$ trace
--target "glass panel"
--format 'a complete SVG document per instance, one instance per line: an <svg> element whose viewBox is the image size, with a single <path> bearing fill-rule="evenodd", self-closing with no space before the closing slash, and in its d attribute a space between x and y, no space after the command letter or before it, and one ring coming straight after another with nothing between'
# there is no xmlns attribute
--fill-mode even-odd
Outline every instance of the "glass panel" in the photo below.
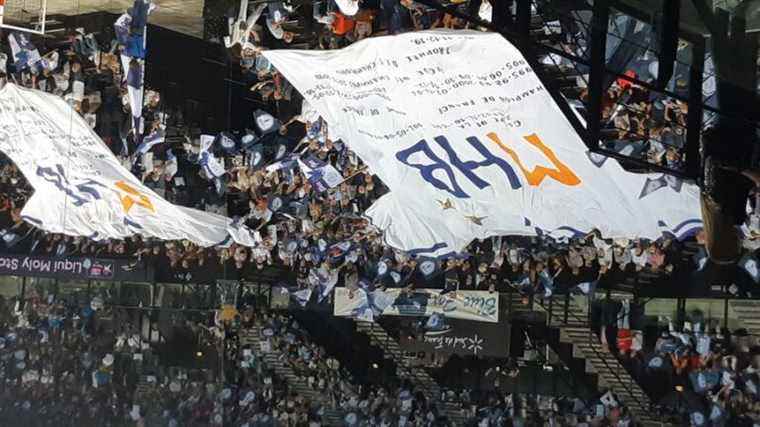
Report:
<svg viewBox="0 0 760 427"><path fill-rule="evenodd" d="M158 307L169 308L183 308L183 288L181 284L158 284L156 290L157 294L156 295L155 305Z"/></svg>
<svg viewBox="0 0 760 427"><path fill-rule="evenodd" d="M560 91L570 106L583 117L586 118L587 104L588 67L578 62L578 60L588 60L590 33L590 26L592 14L590 8L578 9L572 6L564 7L566 3L558 2L543 2L533 1L533 16L531 22L531 40L536 43L566 53L568 57L553 53L547 53L539 55L538 60L542 67L543 74L548 80L550 84Z"/></svg>
<svg viewBox="0 0 760 427"><path fill-rule="evenodd" d="M209 285L187 284L185 291L185 303L187 308L198 309L215 309L217 307L213 298L214 285Z"/></svg>
<svg viewBox="0 0 760 427"><path fill-rule="evenodd" d="M554 2L532 1L531 40L542 45L558 49L578 58L587 59L590 36L590 29L592 14L590 7L584 9L577 7L578 3L571 5L561 2Z"/></svg>
<svg viewBox="0 0 760 427"><path fill-rule="evenodd" d="M100 281L92 281L90 292L93 299L99 297L104 305L113 305L119 303L120 282Z"/></svg>
<svg viewBox="0 0 760 427"><path fill-rule="evenodd" d="M716 327L722 327L724 322L725 310L725 304L723 300L717 299L686 299L685 313L686 315L685 321L687 322L685 325L694 332L700 331L712 333Z"/></svg>
<svg viewBox="0 0 760 427"><path fill-rule="evenodd" d="M58 280L58 298L66 302L67 305L75 305L81 307L86 306L90 304L90 299L88 293L88 282L84 281L74 281Z"/></svg>
<svg viewBox="0 0 760 427"><path fill-rule="evenodd" d="M23 282L23 278L18 276L0 276L0 296L7 298L11 298L15 297L20 296Z"/></svg>
<svg viewBox="0 0 760 427"><path fill-rule="evenodd" d="M151 303L151 287L149 284L139 283L124 283L121 288L119 296L119 300L121 305L133 307L150 307Z"/></svg>
<svg viewBox="0 0 760 427"><path fill-rule="evenodd" d="M658 299L648 301L645 306L645 316L655 318L663 318L667 317L671 319L676 319L677 311L677 299L656 298Z"/></svg>
<svg viewBox="0 0 760 427"><path fill-rule="evenodd" d="M219 280L216 285L217 293L217 299L219 305L236 305L238 294L240 288L240 284L238 281L224 280Z"/></svg>
<svg viewBox="0 0 760 427"><path fill-rule="evenodd" d="M45 300L56 293L56 286L55 279L43 278L27 277L25 290L24 299L29 300Z"/></svg>
<svg viewBox="0 0 760 427"><path fill-rule="evenodd" d="M676 171L681 171L684 167L687 136L687 122L688 106L685 102L651 91L622 79L619 79L612 83L605 96L603 102L601 139L603 147L633 159L641 160Z"/></svg>

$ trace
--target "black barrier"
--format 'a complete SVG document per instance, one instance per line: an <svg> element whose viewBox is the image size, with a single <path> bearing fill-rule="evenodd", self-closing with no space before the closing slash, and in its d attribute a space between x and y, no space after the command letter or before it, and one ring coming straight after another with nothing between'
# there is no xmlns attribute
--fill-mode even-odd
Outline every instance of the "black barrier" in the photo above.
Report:
<svg viewBox="0 0 760 427"><path fill-rule="evenodd" d="M147 267L142 262L118 259L107 259L91 257L48 257L2 254L0 258L0 275L55 278L63 280L92 280L115 281L131 281L142 282L149 281L149 273Z"/></svg>

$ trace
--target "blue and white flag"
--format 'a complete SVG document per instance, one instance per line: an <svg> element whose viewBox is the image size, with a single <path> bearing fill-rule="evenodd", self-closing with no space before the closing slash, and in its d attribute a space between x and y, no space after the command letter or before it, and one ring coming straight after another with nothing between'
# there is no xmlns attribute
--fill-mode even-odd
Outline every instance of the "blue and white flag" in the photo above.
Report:
<svg viewBox="0 0 760 427"><path fill-rule="evenodd" d="M170 148L167 152L167 160L165 164L164 173L168 180L170 180L175 176L178 171L178 161L176 156Z"/></svg>
<svg viewBox="0 0 760 427"><path fill-rule="evenodd" d="M288 198L283 196L278 195L273 193L269 195L267 205L269 210L274 213L279 211L288 203Z"/></svg>
<svg viewBox="0 0 760 427"><path fill-rule="evenodd" d="M374 322L375 317L375 313L368 305L364 305L359 308L357 308L353 316L356 320L360 321L369 322Z"/></svg>
<svg viewBox="0 0 760 427"><path fill-rule="evenodd" d="M395 302L396 296L390 293L377 289L370 292L369 293L372 299L374 309L381 313L383 312Z"/></svg>
<svg viewBox="0 0 760 427"><path fill-rule="evenodd" d="M309 140L315 140L323 144L325 143L325 132L323 132L323 120L320 118L312 122L311 122L307 129L306 138Z"/></svg>
<svg viewBox="0 0 760 427"><path fill-rule="evenodd" d="M712 403L710 410L709 420L716 426L722 425L723 420L724 416L724 411L722 407L717 403Z"/></svg>
<svg viewBox="0 0 760 427"><path fill-rule="evenodd" d="M305 159L298 159L300 169L317 192L323 192L340 184L343 180L342 176L332 165L328 164L312 156Z"/></svg>
<svg viewBox="0 0 760 427"><path fill-rule="evenodd" d="M554 287L554 281L553 277L549 274L548 270L543 270L538 274L538 278L539 282L543 288L545 297L549 297L552 295Z"/></svg>
<svg viewBox="0 0 760 427"><path fill-rule="evenodd" d="M350 251L354 248L354 244L352 240L347 240L331 245L328 250L328 255L334 259L338 259L346 255Z"/></svg>
<svg viewBox="0 0 760 427"><path fill-rule="evenodd" d="M576 288L582 292L585 296L591 292L596 289L596 281L592 281L594 282L584 282L577 285Z"/></svg>
<svg viewBox="0 0 760 427"><path fill-rule="evenodd" d="M756 283L760 282L760 264L757 259L753 256L747 255L740 261L739 265L752 279Z"/></svg>
<svg viewBox="0 0 760 427"><path fill-rule="evenodd" d="M143 129L142 111L143 107L144 91L144 64L142 60L127 57L126 55L122 55L122 64L125 64L125 72L129 103L131 112L132 122L132 128L136 142L140 142Z"/></svg>
<svg viewBox="0 0 760 427"><path fill-rule="evenodd" d="M265 169L268 173L272 173L277 171L281 169L284 169L293 167L298 159L298 154L289 154L280 160L269 165Z"/></svg>
<svg viewBox="0 0 760 427"><path fill-rule="evenodd" d="M391 265L392 265L392 261L390 259L386 258L381 258L383 259L379 260L377 264L375 269L377 274L377 277L383 277L387 275L390 271Z"/></svg>
<svg viewBox="0 0 760 427"><path fill-rule="evenodd" d="M281 142L281 138L274 137L275 141L277 141L274 148L274 160L278 160L278 161L284 158L288 153L288 144Z"/></svg>
<svg viewBox="0 0 760 427"><path fill-rule="evenodd" d="M126 46L128 42L128 39L130 27L132 21L132 17L127 13L123 13L125 14L120 15L114 24L114 29L116 36L117 40L121 45Z"/></svg>
<svg viewBox="0 0 760 427"><path fill-rule="evenodd" d="M427 320L425 324L425 329L429 331L438 331L446 329L446 324L444 315L441 313L433 313Z"/></svg>
<svg viewBox="0 0 760 427"><path fill-rule="evenodd" d="M236 139L233 135L228 132L222 132L217 136L216 141L223 151L228 155L232 155L237 152L238 146Z"/></svg>
<svg viewBox="0 0 760 427"><path fill-rule="evenodd" d="M241 136L240 140L241 144L241 148L244 150L248 150L254 145L258 143L258 136L254 132L249 129L246 129L246 133Z"/></svg>
<svg viewBox="0 0 760 427"><path fill-rule="evenodd" d="M308 303L311 297L312 293L312 288L307 288L298 291L292 292L291 295L301 307L305 307Z"/></svg>
<svg viewBox="0 0 760 427"><path fill-rule="evenodd" d="M212 147L215 137L208 135L201 135L200 140L199 163L202 169L210 179L217 179L222 177L226 171L223 163L213 154Z"/></svg>
<svg viewBox="0 0 760 427"><path fill-rule="evenodd" d="M318 290L318 303L320 303L327 297L328 297L334 288L338 281L338 272L334 270L326 270L322 268L314 268L310 270L308 279L310 284Z"/></svg>
<svg viewBox="0 0 760 427"><path fill-rule="evenodd" d="M704 426L706 422L706 418L704 414L698 411L694 411L690 413L690 417L691 425L697 427Z"/></svg>
<svg viewBox="0 0 760 427"><path fill-rule="evenodd" d="M155 130L145 137L142 141L138 146L136 150L136 155L139 156L144 154L148 152L156 145L165 142L165 132L159 129Z"/></svg>
<svg viewBox="0 0 760 427"><path fill-rule="evenodd" d="M530 276L526 274L523 274L523 275L517 278L513 283L518 289L523 290L524 290L532 286L530 278Z"/></svg>
<svg viewBox="0 0 760 427"><path fill-rule="evenodd" d="M27 34L18 32L13 32L8 37L8 41L10 45L15 67L18 71L35 66L41 59L39 52L35 46L31 42Z"/></svg>
<svg viewBox="0 0 760 427"><path fill-rule="evenodd" d="M246 148L247 158L247 166L253 170L257 170L265 166L264 151L264 146L261 144L254 144Z"/></svg>
<svg viewBox="0 0 760 427"><path fill-rule="evenodd" d="M708 257L705 249L704 248L700 248L697 253L693 255L692 259L694 263L695 263L697 267L697 271L702 271L706 265L708 260Z"/></svg>
<svg viewBox="0 0 760 427"><path fill-rule="evenodd" d="M147 20L152 11L156 9L156 5L148 0L135 0L132 7L126 10L130 18L123 21L122 25L128 21L129 25L129 32L126 38L126 42L124 52L131 57L136 58L144 59L146 54L147 38Z"/></svg>
<svg viewBox="0 0 760 427"><path fill-rule="evenodd" d="M25 239L29 236L34 232L34 228L30 228L24 233L16 232L21 230L4 229L0 229L0 241L7 249L11 248Z"/></svg>
<svg viewBox="0 0 760 427"><path fill-rule="evenodd" d="M361 321L374 322L375 318L383 314L386 309L392 305L396 298L395 295L379 290L370 291L363 289L353 290L356 306L351 309L350 316Z"/></svg>
<svg viewBox="0 0 760 427"><path fill-rule="evenodd" d="M440 261L434 258L426 257L422 257L418 259L417 267L420 272L427 279L431 278L437 275L440 271Z"/></svg>
<svg viewBox="0 0 760 427"><path fill-rule="evenodd" d="M265 111L261 110L256 110L254 113L254 122L257 130L260 136L274 133L278 131L281 125L281 123L269 113Z"/></svg>
<svg viewBox="0 0 760 427"><path fill-rule="evenodd" d="M131 34L134 30L131 25L137 17L121 18L116 22L120 25L114 27L118 36L123 37L119 33L125 25L130 25L130 32L126 37L126 45L121 55L121 59L127 84L128 93L132 119L132 125L135 141L140 143L144 127L142 112L144 96L145 57L147 44L147 17L154 8L152 4L148 4L135 2L131 13L145 13L145 19L140 21L143 25L136 34Z"/></svg>

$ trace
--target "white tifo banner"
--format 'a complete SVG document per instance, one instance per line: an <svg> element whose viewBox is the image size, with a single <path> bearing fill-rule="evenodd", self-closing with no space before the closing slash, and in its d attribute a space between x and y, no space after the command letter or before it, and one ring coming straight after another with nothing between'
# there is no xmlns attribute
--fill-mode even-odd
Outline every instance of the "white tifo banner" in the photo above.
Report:
<svg viewBox="0 0 760 427"><path fill-rule="evenodd" d="M400 289L388 289L384 291L377 290L369 294L361 289L353 290L346 288L335 288L334 299L334 315L338 316L351 317L361 320L371 320L375 316L428 316L438 313L450 318L495 323L499 321L499 294L486 291L461 291L442 293L441 289L416 289L410 293Z"/></svg>
<svg viewBox="0 0 760 427"><path fill-rule="evenodd" d="M0 150L14 161L34 189L34 194L20 213L26 221L46 231L96 239L123 238L136 234L170 240L186 239L203 246L219 244L231 238L243 244L252 245L253 241L247 228L232 225L232 221L225 217L171 204L146 187L119 163L108 148L73 109L61 98L39 91L22 88L11 83L0 89Z"/></svg>
<svg viewBox="0 0 760 427"><path fill-rule="evenodd" d="M366 39L339 51L267 51L263 53L327 121L332 139L342 139L392 191L367 210L366 215L384 232L387 243L399 249L438 256L462 250L472 239L495 235L576 234L598 228L606 238L660 238L664 230L678 233L701 226L697 188L659 175L638 175L625 172L616 161L593 161L586 147L518 50L498 34L467 31L437 30Z"/></svg>

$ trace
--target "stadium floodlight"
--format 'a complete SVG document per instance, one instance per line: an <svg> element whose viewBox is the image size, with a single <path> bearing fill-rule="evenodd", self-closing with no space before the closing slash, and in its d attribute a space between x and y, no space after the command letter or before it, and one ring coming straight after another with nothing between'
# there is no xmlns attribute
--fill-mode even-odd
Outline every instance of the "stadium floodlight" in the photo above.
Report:
<svg viewBox="0 0 760 427"><path fill-rule="evenodd" d="M45 35L46 18L47 8L47 0L0 0L0 29L24 32L39 35Z"/></svg>

